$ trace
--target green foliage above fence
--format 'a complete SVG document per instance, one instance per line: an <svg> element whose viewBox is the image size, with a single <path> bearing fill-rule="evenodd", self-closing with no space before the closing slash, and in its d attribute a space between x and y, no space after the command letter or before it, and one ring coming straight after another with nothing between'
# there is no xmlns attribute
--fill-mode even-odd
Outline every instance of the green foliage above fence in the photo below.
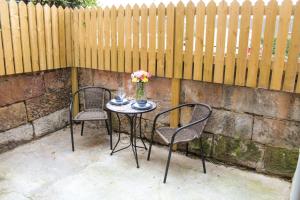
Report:
<svg viewBox="0 0 300 200"><path fill-rule="evenodd" d="M33 0L31 1L35 4L39 3L43 5L45 4L49 4L50 6L55 5L58 7L58 6L67 7L71 7L73 8L82 6L83 7L95 6L97 2L97 0Z"/></svg>

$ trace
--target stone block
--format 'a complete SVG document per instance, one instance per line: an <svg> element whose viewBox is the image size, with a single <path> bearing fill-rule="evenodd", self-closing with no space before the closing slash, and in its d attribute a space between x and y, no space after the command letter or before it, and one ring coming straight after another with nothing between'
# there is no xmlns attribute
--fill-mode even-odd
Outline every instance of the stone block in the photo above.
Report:
<svg viewBox="0 0 300 200"><path fill-rule="evenodd" d="M146 85L147 98L156 100L165 101L171 101L171 79L165 78L161 78L153 77Z"/></svg>
<svg viewBox="0 0 300 200"><path fill-rule="evenodd" d="M33 121L33 124L35 132L35 136L38 137L51 133L57 130L61 129L66 126L69 122L69 113L68 109L63 109Z"/></svg>
<svg viewBox="0 0 300 200"><path fill-rule="evenodd" d="M31 121L50 114L58 110L60 110L68 106L69 104L69 94L68 90L61 90L63 89L59 90L48 92L41 96L27 100L26 103L27 110L28 116L28 120Z"/></svg>
<svg viewBox="0 0 300 200"><path fill-rule="evenodd" d="M33 139L33 126L30 124L26 124L15 128L14 128L4 132L0 132L0 152L4 152L5 151L13 148L17 146L17 145Z"/></svg>
<svg viewBox="0 0 300 200"><path fill-rule="evenodd" d="M18 102L31 98L36 97L42 95L45 91L45 89L42 76L41 74L38 74L34 75L21 75L5 77L1 77L0 80L0 107L6 105L12 104Z"/></svg>
<svg viewBox="0 0 300 200"><path fill-rule="evenodd" d="M205 83L197 81L187 80L182 80L181 83L181 89L183 96L184 103L205 103L213 107L219 107L217 108L223 107L224 102L223 101L223 87L221 84Z"/></svg>
<svg viewBox="0 0 300 200"><path fill-rule="evenodd" d="M300 123L298 122L286 121L282 121L273 119L269 119L260 117L255 117L254 121L254 125L252 139L257 142L264 144L267 144L273 146L291 149L295 148L299 148L300 144Z"/></svg>
<svg viewBox="0 0 300 200"><path fill-rule="evenodd" d="M27 121L27 119L25 106L26 105L22 102L14 104L13 104L9 106L0 108L0 131L4 131L12 128L17 127L26 123Z"/></svg>
<svg viewBox="0 0 300 200"><path fill-rule="evenodd" d="M220 135L215 135L213 155L213 157L217 159L228 163L237 164L245 166L252 168L256 168L260 166L263 158L264 153L264 147L261 145L250 140L233 139L233 138L228 137Z"/></svg>
<svg viewBox="0 0 300 200"><path fill-rule="evenodd" d="M121 79L120 81L120 73L115 72L103 71L95 70L93 71L94 75L94 84L95 86L99 86L107 88L111 90L117 90L120 85L121 87L122 81Z"/></svg>
<svg viewBox="0 0 300 200"><path fill-rule="evenodd" d="M239 138L247 139L251 139L253 122L253 118L251 115L239 113L236 113L228 111L213 109L212 115L211 115L205 128L205 131L211 133L216 134L220 134L238 139Z"/></svg>
<svg viewBox="0 0 300 200"><path fill-rule="evenodd" d="M300 95L298 94L292 94L294 97L292 105L289 112L289 119L294 120L300 122Z"/></svg>
<svg viewBox="0 0 300 200"><path fill-rule="evenodd" d="M214 135L212 134L207 133L203 133L201 137L202 137L202 142L204 153L206 157L211 157L213 153L213 143ZM201 145L200 139L196 139L189 143L189 151L190 151L197 154L198 155L200 155L200 151Z"/></svg>
<svg viewBox="0 0 300 200"><path fill-rule="evenodd" d="M298 150L290 150L281 148L271 147L267 147L266 150L264 158L264 168L266 172L279 175L281 176L292 177L295 171L297 163L299 153Z"/></svg>
<svg viewBox="0 0 300 200"><path fill-rule="evenodd" d="M92 86L93 84L93 72L95 72L91 69L78 68L78 77L79 81L78 79L79 86L80 88L86 86Z"/></svg>
<svg viewBox="0 0 300 200"><path fill-rule="evenodd" d="M66 69L61 69L48 72L44 74L45 87L48 92L60 90L62 89L71 91L70 90L71 86L71 79L70 68Z"/></svg>

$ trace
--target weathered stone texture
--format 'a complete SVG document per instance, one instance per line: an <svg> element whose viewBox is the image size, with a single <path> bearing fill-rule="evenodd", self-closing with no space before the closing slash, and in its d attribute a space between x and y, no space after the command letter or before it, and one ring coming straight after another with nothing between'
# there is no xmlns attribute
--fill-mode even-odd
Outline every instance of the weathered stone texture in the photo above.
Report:
<svg viewBox="0 0 300 200"><path fill-rule="evenodd" d="M234 138L251 139L252 132L253 118L251 115L246 114L236 113L228 111L214 109L210 118L209 119L204 131L215 134L220 134L232 137Z"/></svg>
<svg viewBox="0 0 300 200"><path fill-rule="evenodd" d="M21 125L26 123L27 121L26 111L25 106L23 102L19 103L13 104L12 105L5 107L0 108L0 131L4 131L12 128L17 127Z"/></svg>
<svg viewBox="0 0 300 200"><path fill-rule="evenodd" d="M266 170L266 172L283 176L292 177L295 171L297 163L299 153L298 150L291 150L280 148L271 147L267 147L266 149L264 161L264 170Z"/></svg>
<svg viewBox="0 0 300 200"><path fill-rule="evenodd" d="M94 70L90 69L84 69L78 68L78 79L79 87L89 86L93 85L93 76Z"/></svg>
<svg viewBox="0 0 300 200"><path fill-rule="evenodd" d="M288 149L299 148L300 144L300 123L296 122L277 120L258 117L255 117L254 123L253 134L252 139L257 142L264 144L266 144L277 147L288 148Z"/></svg>
<svg viewBox="0 0 300 200"><path fill-rule="evenodd" d="M6 105L12 104L27 99L34 97L39 96L45 92L45 89L43 81L42 74L37 74L39 75L23 75L4 77L0 78L0 107Z"/></svg>
<svg viewBox="0 0 300 200"><path fill-rule="evenodd" d="M69 118L68 120L69 113L68 109L62 109L51 114L33 121L33 124L35 132L35 136L38 137L42 136L60 129L64 127L69 123Z"/></svg>
<svg viewBox="0 0 300 200"><path fill-rule="evenodd" d="M66 90L70 92L71 87L70 70L71 69L60 69L62 70L57 70L49 72L44 74L45 87L48 92L60 90Z"/></svg>
<svg viewBox="0 0 300 200"><path fill-rule="evenodd" d="M120 85L121 87L122 81L120 78L121 74L116 72L112 72L104 71L95 70L93 71L94 75L94 84L95 86L99 86L107 88L113 90L117 90Z"/></svg>

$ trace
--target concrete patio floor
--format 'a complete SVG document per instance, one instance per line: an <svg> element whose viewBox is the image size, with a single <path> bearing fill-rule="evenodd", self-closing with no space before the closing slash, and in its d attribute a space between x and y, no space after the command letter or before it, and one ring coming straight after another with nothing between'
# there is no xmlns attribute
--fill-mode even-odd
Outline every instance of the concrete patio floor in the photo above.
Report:
<svg viewBox="0 0 300 200"><path fill-rule="evenodd" d="M71 151L69 128L64 129L35 141L17 148L9 152L0 155L0 200L13 200L32 199L37 200L50 199L57 200L64 199L68 200L83 199L93 200L98 199L161 199L216 200L241 200L252 199L259 200L263 199L278 200L289 199L290 183L280 179L221 165L214 164L207 162L207 174L203 174L200 160L187 157L177 153L173 153L167 184L162 183L167 155L167 148L154 146L151 162L146 161L147 152L141 149L138 153L141 168L136 168L135 161L131 149L125 150L110 156L109 143L109 138L104 129L99 130L86 128L84 137L79 136L80 128L77 125L75 133L75 153ZM128 138L124 136L123 145L128 144Z"/></svg>

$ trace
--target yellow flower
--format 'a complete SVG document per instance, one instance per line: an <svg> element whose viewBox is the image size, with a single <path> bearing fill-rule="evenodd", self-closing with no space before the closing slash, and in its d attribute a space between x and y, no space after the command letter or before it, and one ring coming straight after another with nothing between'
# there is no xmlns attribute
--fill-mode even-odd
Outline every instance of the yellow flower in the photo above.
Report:
<svg viewBox="0 0 300 200"><path fill-rule="evenodd" d="M146 77L144 77L142 81L145 83L148 82L148 78Z"/></svg>
<svg viewBox="0 0 300 200"><path fill-rule="evenodd" d="M138 80L135 76L133 79L132 77L132 82L138 82Z"/></svg>

